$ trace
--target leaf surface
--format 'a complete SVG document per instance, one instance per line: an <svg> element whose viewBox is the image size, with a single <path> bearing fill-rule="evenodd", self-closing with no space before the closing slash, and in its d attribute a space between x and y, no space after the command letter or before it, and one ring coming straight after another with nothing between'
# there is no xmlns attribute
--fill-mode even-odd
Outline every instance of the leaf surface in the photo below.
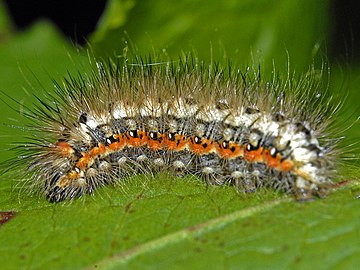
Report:
<svg viewBox="0 0 360 270"><path fill-rule="evenodd" d="M344 179L352 181L324 199L305 203L295 202L292 197L269 190L263 190L250 194L238 194L232 187L214 187L206 185L195 177L175 178L160 173L153 178L141 176L128 179L120 186L103 188L93 196L88 196L70 203L50 204L41 197L29 195L22 179L16 174L1 175L0 188L0 212L15 213L5 222L0 221L0 251L1 267L5 269L173 269L331 269L354 269L359 265L360 245L360 199L359 173L356 164L353 170L344 170ZM13 156L8 150L10 142L21 140L26 130L22 129L25 119L15 111L21 110L21 106L30 106L34 100L33 94L41 95L52 89L52 78L59 80L68 73L86 72L88 67L84 64L79 71L79 63L86 63L87 55L70 44L47 22L40 22L23 32L11 35L0 45L0 90L5 93L4 103L0 108L2 126L0 136L1 161ZM193 43L208 51L210 38L215 30L202 30L199 22L210 16L210 6L200 9L198 0L175 4L185 10L196 10L193 15L187 11L179 17L165 11L155 13L150 9L159 10L164 1L150 1L142 6L129 6L122 22L114 22L110 32L106 20L92 46L109 53L119 41L110 39L109 35L128 29L133 41L141 47L141 52L146 51L146 37L142 36L145 27L155 37L154 46L169 44L169 51L187 50L181 40L187 40L191 32L194 37ZM298 31L306 23L313 24L319 17L290 28L293 34L275 26L282 23L279 5L293 1L280 1L272 6L266 1L260 1L257 8L243 0L244 9L237 6L236 2L226 1L222 8L231 10L228 21L238 16L250 25L255 25L255 30L236 24L225 33L217 34L230 48L231 55L237 47L239 57L249 53L250 44L262 39L262 25L268 19L270 28L274 28L270 33L271 45L269 50L264 50L269 56L284 53L282 39L271 33L281 33L290 38L294 33L304 35L305 48L295 40L288 51L297 51L306 58L310 56L309 49L319 35L314 32ZM218 20L220 32L228 27L226 15ZM298 14L291 13L285 16L299 18L306 7L298 4ZM357 84L350 83L350 96L354 98L357 94ZM144 14L138 25L130 24L134 17L139 18L139 14ZM341 74L335 69L334 81L341 84ZM360 128L356 124L351 131L352 135L360 134ZM170 17L171 24L165 26L162 22L166 16ZM349 108L356 108L356 100L351 98ZM360 73L354 68L354 83ZM279 13L279 19L271 12L266 16L268 10ZM319 9L310 4L310 11L314 12ZM304 60L299 66L308 65L308 60ZM10 95L17 103L7 99L6 95ZM190 30L193 24L197 27L196 31ZM215 25L216 21L210 19L210 25ZM248 37L251 41L238 39Z"/></svg>

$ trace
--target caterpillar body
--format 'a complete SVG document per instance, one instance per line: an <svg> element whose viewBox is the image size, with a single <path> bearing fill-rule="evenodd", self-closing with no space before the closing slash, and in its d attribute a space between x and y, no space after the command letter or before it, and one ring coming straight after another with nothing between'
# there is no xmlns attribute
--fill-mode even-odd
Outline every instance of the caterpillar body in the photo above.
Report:
<svg viewBox="0 0 360 270"><path fill-rule="evenodd" d="M99 187L113 183L121 183L131 174L149 174L161 171L169 171L176 175L192 174L204 179L210 184L231 184L241 191L250 192L264 186L292 193L300 200L327 195L336 174L337 146L338 139L331 136L333 125L332 117L339 107L329 105L325 96L320 94L322 85L314 79L311 71L298 80L288 79L282 81L275 76L267 82L260 77L259 72L248 69L243 72L239 69L212 64L208 66L191 58L175 62L171 61L156 64L139 60L132 63L129 58L121 64L98 62L92 74L64 80L63 84L55 83L54 93L50 93L25 115L32 120L32 140L17 148L18 154L14 165L26 164L24 179L28 180L35 189L43 192L52 203L94 192Z"/></svg>

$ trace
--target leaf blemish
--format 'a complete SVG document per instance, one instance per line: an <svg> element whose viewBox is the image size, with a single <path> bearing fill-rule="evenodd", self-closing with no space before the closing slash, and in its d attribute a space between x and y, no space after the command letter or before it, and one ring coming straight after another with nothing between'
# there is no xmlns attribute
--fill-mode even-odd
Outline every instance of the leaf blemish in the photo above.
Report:
<svg viewBox="0 0 360 270"><path fill-rule="evenodd" d="M12 211L2 211L4 212L0 212L0 225L1 225L7 222L16 216L16 212Z"/></svg>

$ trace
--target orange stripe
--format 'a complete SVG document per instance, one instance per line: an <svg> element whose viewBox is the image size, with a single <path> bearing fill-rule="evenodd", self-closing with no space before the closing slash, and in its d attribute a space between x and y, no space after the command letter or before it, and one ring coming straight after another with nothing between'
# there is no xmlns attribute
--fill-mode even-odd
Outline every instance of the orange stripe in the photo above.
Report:
<svg viewBox="0 0 360 270"><path fill-rule="evenodd" d="M164 148L164 139L165 135L160 133L157 133L158 138L156 139L152 139L149 135L147 138L147 144L148 148L149 148L155 151L156 150L158 150Z"/></svg>
<svg viewBox="0 0 360 270"><path fill-rule="evenodd" d="M113 135L113 136L115 140L116 138L117 142L114 142L109 145L108 144L108 148L112 151L118 151L123 149L126 145L126 141L123 134L117 134Z"/></svg>
<svg viewBox="0 0 360 270"><path fill-rule="evenodd" d="M263 148L261 147L260 146L257 150L249 151L247 149L247 144L245 144L244 147L244 156L245 160L249 161L250 162L262 162L264 161L262 155Z"/></svg>
<svg viewBox="0 0 360 270"><path fill-rule="evenodd" d="M227 143L226 149L224 146L224 142L219 142L215 144L216 149L218 154L221 158L230 159L242 156L244 155L244 152L242 146L239 144L238 144L231 142Z"/></svg>
<svg viewBox="0 0 360 270"><path fill-rule="evenodd" d="M271 156L270 151L269 149L264 149L263 154L262 153L265 162L268 166L273 168L280 169L281 154L277 153L276 157Z"/></svg>
<svg viewBox="0 0 360 270"><path fill-rule="evenodd" d="M169 136L167 133L166 136L164 138L164 144L166 148L166 149L171 150L180 151L185 149L188 142L186 137L183 135L179 134L175 134L175 136L174 140L170 140L168 136Z"/></svg>
<svg viewBox="0 0 360 270"><path fill-rule="evenodd" d="M289 171L294 170L294 163L290 160L282 160L281 154L277 152L276 157L271 156L270 149L265 149L262 147L256 150L250 151L247 150L247 144L243 145L232 142L217 142L204 138L199 138L195 136L192 136L188 138L184 135L178 134L174 134L174 139L170 139L167 133L157 133L158 139L152 139L148 137L145 131L139 130L137 133L137 138L131 137L129 133L121 134L115 134L114 138L119 141L110 144L106 147L102 144L99 145L90 149L88 153L83 152L81 157L77 160L76 167L82 170L87 168L92 161L99 156L106 156L109 152L120 151L126 147L138 147L146 145L150 149L155 151L164 148L168 150L183 151L188 144L190 151L197 155L208 154L215 151L221 158L227 159L231 159L239 157L243 157L246 161L264 163L269 167L282 171ZM74 150L68 142L57 142L56 146L60 155L69 156L73 154ZM68 174L71 179L80 177L77 172L72 172Z"/></svg>
<svg viewBox="0 0 360 270"><path fill-rule="evenodd" d="M146 131L138 130L137 133L137 138L132 137L129 132L126 132L124 135L124 136L126 140L126 144L133 147L140 147L144 145L146 145L147 141Z"/></svg>
<svg viewBox="0 0 360 270"><path fill-rule="evenodd" d="M190 150L195 154L197 155L202 154L207 154L213 152L214 148L215 149L214 145L214 141L206 139L207 138L200 138L200 141L198 142L195 141L196 136L191 136L188 140Z"/></svg>

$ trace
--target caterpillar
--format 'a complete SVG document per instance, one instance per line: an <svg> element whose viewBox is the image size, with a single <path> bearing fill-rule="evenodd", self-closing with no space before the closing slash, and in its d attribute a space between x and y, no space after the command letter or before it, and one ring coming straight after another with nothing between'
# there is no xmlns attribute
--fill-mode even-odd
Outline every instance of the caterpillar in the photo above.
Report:
<svg viewBox="0 0 360 270"><path fill-rule="evenodd" d="M296 199L305 200L326 196L330 189L337 173L336 166L339 157L337 147L339 139L333 136L334 118L339 109L339 104L331 104L321 81L314 79L316 71L312 69L297 80L293 78L282 79L274 73L268 81L262 78L259 70L248 68L243 70L229 63L223 66L214 62L208 64L188 55L176 61L157 62L139 58L127 58L123 61L96 61L96 66L91 73L86 73L78 77L66 77L62 83L54 82L54 90L38 100L34 107L26 110L25 117L31 120L31 138L27 142L16 147L17 155L11 162L13 167L23 166L24 178L37 191L46 196L51 203L74 199L85 194L92 194L100 187L110 184L122 183L127 177L136 174L150 174L162 171L167 171L177 176L196 175L210 184L221 185L233 185L238 191L253 192L262 187L268 187L294 194Z"/></svg>

